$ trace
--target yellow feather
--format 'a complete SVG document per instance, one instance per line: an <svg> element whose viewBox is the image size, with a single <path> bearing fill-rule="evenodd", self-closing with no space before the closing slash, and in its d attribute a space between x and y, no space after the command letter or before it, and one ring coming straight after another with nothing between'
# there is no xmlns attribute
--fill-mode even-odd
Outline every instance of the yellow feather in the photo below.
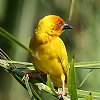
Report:
<svg viewBox="0 0 100 100"><path fill-rule="evenodd" d="M36 70L40 72L42 72L46 74L50 74L51 79L53 82L55 86L62 86L62 81L67 81L65 82L67 85L69 71L68 60L67 52L65 46L63 42L59 36L63 31L61 28L62 27L58 25L62 24L61 25L65 24L64 23L64 22L59 16L53 15L49 15L40 20L35 32L35 34L32 38L30 42L29 48L33 51L33 55L37 56L36 57L32 56L32 61L34 65ZM59 23L60 21L60 24Z"/></svg>

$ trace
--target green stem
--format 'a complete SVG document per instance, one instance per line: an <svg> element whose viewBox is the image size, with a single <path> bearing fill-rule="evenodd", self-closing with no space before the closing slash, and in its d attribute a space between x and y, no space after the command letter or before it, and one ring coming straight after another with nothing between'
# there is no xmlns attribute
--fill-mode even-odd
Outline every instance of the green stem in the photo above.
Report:
<svg viewBox="0 0 100 100"><path fill-rule="evenodd" d="M75 0L72 0L70 11L69 16L69 22L72 18L72 16L74 8Z"/></svg>
<svg viewBox="0 0 100 100"><path fill-rule="evenodd" d="M14 61L10 60L12 61L4 60L0 59L0 63L3 62L14 64L26 65L27 66L33 66L33 64L31 63L26 62Z"/></svg>
<svg viewBox="0 0 100 100"><path fill-rule="evenodd" d="M17 40L17 39L8 32L2 28L0 26L0 33L5 37L11 41L17 44L29 52L33 52L32 51L22 44L18 41Z"/></svg>
<svg viewBox="0 0 100 100"><path fill-rule="evenodd" d="M83 80L80 84L78 88L82 87L85 82L93 70L94 69L91 69L88 74L87 74Z"/></svg>

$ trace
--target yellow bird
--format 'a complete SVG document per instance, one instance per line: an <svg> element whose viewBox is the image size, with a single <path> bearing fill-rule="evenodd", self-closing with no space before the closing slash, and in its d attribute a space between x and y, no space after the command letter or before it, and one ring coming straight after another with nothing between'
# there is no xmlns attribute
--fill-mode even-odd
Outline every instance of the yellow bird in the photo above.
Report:
<svg viewBox="0 0 100 100"><path fill-rule="evenodd" d="M65 95L65 86L67 86L69 70L68 59L67 52L64 44L60 37L59 37L65 29L72 29L72 27L66 23L65 23L63 19L58 16L54 15L49 15L40 20L36 29L35 28L35 33L30 42L29 47L31 49L32 53L31 52L32 57L32 61L35 68L38 72L41 72L45 74L49 74L51 78L51 79L55 86L60 87L62 86L62 95Z"/></svg>

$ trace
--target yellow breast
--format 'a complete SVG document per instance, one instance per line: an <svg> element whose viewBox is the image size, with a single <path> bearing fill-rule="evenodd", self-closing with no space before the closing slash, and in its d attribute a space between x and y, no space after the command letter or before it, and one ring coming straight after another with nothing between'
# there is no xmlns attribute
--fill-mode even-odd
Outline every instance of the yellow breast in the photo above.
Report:
<svg viewBox="0 0 100 100"><path fill-rule="evenodd" d="M42 72L46 74L50 74L51 78L53 82L56 86L61 86L62 82L61 80L61 76L65 76L66 78L68 71L68 58L67 54L66 49L62 40L58 37L56 37L50 41L46 43L42 44L37 42L35 38L35 36L34 36L31 41L30 44L30 48L33 52L33 54L37 56L33 57L35 56L32 57L32 61L36 70Z"/></svg>

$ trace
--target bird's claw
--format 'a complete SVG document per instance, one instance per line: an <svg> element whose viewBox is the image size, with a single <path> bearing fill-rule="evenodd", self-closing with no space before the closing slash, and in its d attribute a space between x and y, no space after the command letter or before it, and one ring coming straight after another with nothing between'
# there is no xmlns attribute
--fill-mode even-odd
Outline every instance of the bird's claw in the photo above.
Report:
<svg viewBox="0 0 100 100"><path fill-rule="evenodd" d="M22 79L22 81L26 79L30 80L29 79L29 75L27 74L25 74Z"/></svg>
<svg viewBox="0 0 100 100"><path fill-rule="evenodd" d="M65 92L63 91L58 91L58 94L59 98L63 98L65 96Z"/></svg>

